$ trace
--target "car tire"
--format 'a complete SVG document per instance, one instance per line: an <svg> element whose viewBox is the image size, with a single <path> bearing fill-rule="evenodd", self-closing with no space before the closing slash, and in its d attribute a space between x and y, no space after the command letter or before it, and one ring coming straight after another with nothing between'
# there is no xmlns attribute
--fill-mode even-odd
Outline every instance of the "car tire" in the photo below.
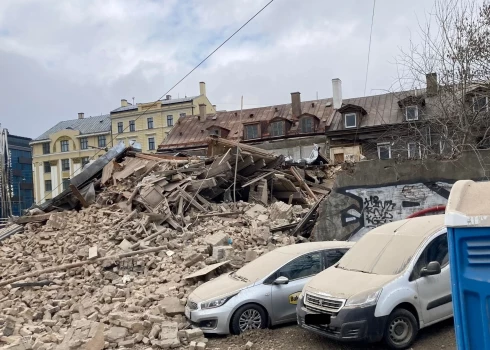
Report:
<svg viewBox="0 0 490 350"><path fill-rule="evenodd" d="M243 332L250 330L262 328L266 328L267 324L267 314L265 310L260 306L255 304L246 304L237 309L233 315L230 322L230 329L231 333L237 335Z"/></svg>
<svg viewBox="0 0 490 350"><path fill-rule="evenodd" d="M398 308L391 313L388 319L384 335L384 340L390 349L405 349L410 347L416 338L419 329L418 327L418 323L414 315L406 309Z"/></svg>

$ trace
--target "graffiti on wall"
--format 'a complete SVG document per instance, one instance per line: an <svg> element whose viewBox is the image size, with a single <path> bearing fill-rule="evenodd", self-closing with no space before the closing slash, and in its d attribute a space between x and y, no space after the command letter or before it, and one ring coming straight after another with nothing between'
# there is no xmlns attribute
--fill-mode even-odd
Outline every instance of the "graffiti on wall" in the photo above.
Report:
<svg viewBox="0 0 490 350"><path fill-rule="evenodd" d="M355 240L370 230L380 225L402 219L418 211L439 205L446 205L452 184L444 182L431 182L429 183L418 183L377 187L363 187L338 189L337 192L351 198L351 200L347 201L348 206L340 210L340 214L343 228L351 231L350 236Z"/></svg>

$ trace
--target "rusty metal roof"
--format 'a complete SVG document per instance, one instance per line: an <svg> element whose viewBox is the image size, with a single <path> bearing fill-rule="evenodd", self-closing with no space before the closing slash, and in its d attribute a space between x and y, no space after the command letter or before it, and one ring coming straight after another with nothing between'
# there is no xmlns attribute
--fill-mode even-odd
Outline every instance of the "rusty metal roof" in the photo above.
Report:
<svg viewBox="0 0 490 350"><path fill-rule="evenodd" d="M202 145L206 144L206 139L208 135L207 129L212 126L218 126L230 130L227 139L232 140L238 140L242 138L243 132L243 124L269 122L273 119L278 118L282 118L292 122L292 128L288 131L287 136L304 136L299 132L297 120L300 117L307 114L315 116L319 119L319 124L314 133L323 135L333 112L332 103L332 99L319 99L321 100L305 101L301 103L301 108L302 114L297 117L293 117L291 103L249 109L230 111L219 111L214 114L208 114L205 121L201 121L198 116L187 116L179 118L169 134L159 148L164 149ZM259 141L272 139L275 137L264 136L253 141Z"/></svg>

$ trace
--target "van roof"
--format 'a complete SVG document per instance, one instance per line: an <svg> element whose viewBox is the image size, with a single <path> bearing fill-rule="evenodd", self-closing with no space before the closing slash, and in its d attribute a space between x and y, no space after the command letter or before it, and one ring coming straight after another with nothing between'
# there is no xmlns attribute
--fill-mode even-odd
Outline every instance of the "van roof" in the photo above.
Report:
<svg viewBox="0 0 490 350"><path fill-rule="evenodd" d="M419 217L392 222L378 227L367 233L371 235L376 234L381 234L385 235L390 233L402 236L407 236L420 237L421 241L428 237L433 233L441 229L444 225L444 215L431 215L427 216Z"/></svg>

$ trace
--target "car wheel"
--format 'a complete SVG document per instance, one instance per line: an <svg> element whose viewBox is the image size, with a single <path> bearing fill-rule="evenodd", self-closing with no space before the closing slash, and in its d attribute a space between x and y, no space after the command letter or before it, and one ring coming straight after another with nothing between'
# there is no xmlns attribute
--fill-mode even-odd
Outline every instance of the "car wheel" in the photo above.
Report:
<svg viewBox="0 0 490 350"><path fill-rule="evenodd" d="M418 332L418 324L414 315L409 311L405 309L395 309L389 316L387 325L384 336L385 343L392 349L407 349L414 341Z"/></svg>
<svg viewBox="0 0 490 350"><path fill-rule="evenodd" d="M246 331L255 329L264 328L267 326L267 315L264 309L258 305L252 304L248 304L240 307L234 314L231 320L230 329L233 334L237 335L241 333Z"/></svg>

